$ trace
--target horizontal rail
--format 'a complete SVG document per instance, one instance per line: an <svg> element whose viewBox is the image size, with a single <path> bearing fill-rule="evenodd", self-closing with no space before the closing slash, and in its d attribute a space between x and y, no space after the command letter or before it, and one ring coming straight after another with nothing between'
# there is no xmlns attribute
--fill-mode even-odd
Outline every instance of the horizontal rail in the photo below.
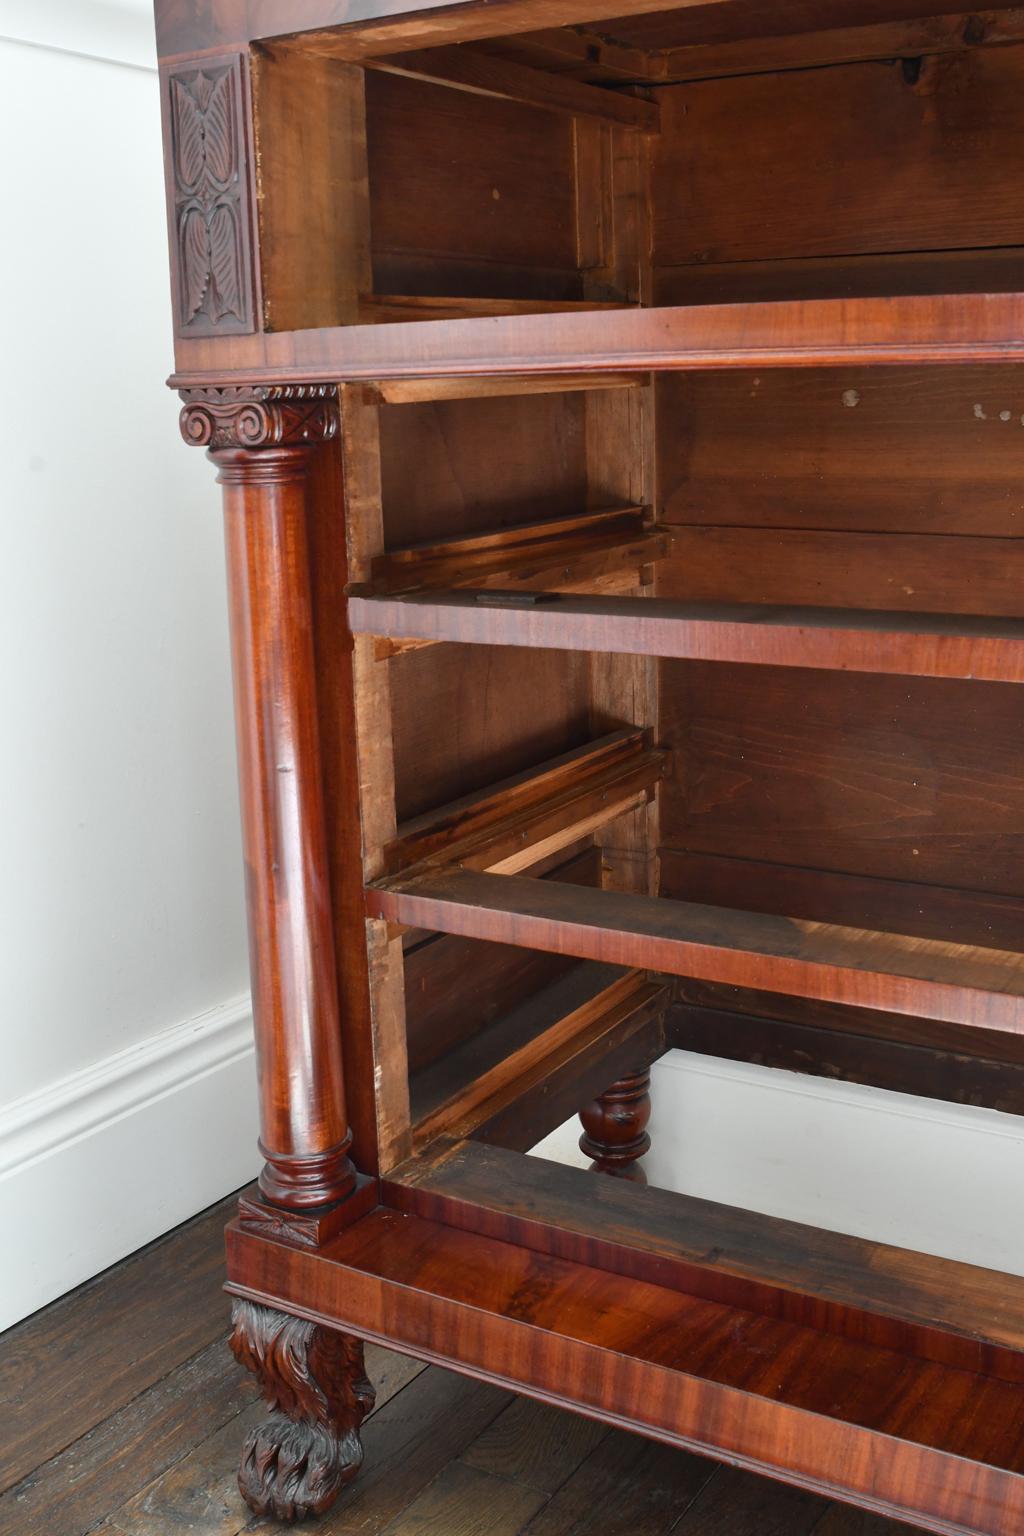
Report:
<svg viewBox="0 0 1024 1536"><path fill-rule="evenodd" d="M1024 1033L1024 954L626 893L564 885L554 881L450 869L409 879L382 882L366 890L370 915L412 926L637 968L1019 1034Z"/></svg>
<svg viewBox="0 0 1024 1536"><path fill-rule="evenodd" d="M597 1093L615 1079L606 1075L604 1064L610 1049L636 1040L637 1035L664 1012L671 998L667 985L647 982L641 973L584 964L514 1011L413 1077L410 1084L414 1123L413 1145L419 1148L441 1135L466 1136L491 1123L491 1138L502 1140L500 1127L511 1124L529 1147L587 1102L589 1084L579 1085L587 1069L598 1068ZM646 1051L632 1043L631 1065L643 1065ZM567 1112L559 1097L569 1083L574 1087ZM662 1053L662 1035L654 1055Z"/></svg>
<svg viewBox="0 0 1024 1536"><path fill-rule="evenodd" d="M231 384L310 383L453 375L548 374L571 371L684 369L998 362L1024 358L1024 292L954 293L888 297L791 300L646 308L634 306L579 310L568 304L548 306L547 313L492 315L487 319L453 318L433 324L354 325L232 338ZM225 384L222 341L196 338L178 341L174 388ZM426 300L399 301L417 305L421 320L430 308Z"/></svg>
<svg viewBox="0 0 1024 1536"><path fill-rule="evenodd" d="M487 591L456 590L393 596L352 595L348 607L352 630L395 640L412 639L648 655L671 658L1024 683L1024 621L1016 619L826 608L694 603L649 598L535 594L511 604Z"/></svg>
<svg viewBox="0 0 1024 1536"><path fill-rule="evenodd" d="M586 84L564 76L543 71L464 46L420 50L365 59L365 68L398 74L469 93L521 104L565 116L595 119L626 130L657 132L661 115L656 102Z"/></svg>
<svg viewBox="0 0 1024 1536"><path fill-rule="evenodd" d="M646 731L624 729L542 764L536 768L401 824L396 838L384 849L384 866L389 872L450 865L513 873L573 843L626 812L647 803L670 764L670 753L652 747Z"/></svg>

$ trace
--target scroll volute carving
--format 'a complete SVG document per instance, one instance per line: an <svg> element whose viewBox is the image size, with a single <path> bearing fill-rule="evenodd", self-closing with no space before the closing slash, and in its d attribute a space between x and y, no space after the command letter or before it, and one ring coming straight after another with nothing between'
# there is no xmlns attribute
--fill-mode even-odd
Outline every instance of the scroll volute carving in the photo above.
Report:
<svg viewBox="0 0 1024 1536"><path fill-rule="evenodd" d="M337 389L332 385L261 385L187 390L182 392L181 433L188 444L213 450L310 446L335 438L338 428Z"/></svg>

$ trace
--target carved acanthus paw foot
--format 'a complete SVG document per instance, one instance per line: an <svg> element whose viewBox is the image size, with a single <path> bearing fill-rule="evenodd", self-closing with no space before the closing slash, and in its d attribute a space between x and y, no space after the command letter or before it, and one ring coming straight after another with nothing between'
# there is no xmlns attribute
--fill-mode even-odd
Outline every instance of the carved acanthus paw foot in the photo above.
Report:
<svg viewBox="0 0 1024 1536"><path fill-rule="evenodd" d="M250 1434L242 1454L238 1482L243 1498L254 1512L291 1523L328 1510L345 1485L354 1478L364 1458L359 1436L353 1429L339 1438L323 1425L295 1422L277 1412Z"/></svg>
<svg viewBox="0 0 1024 1536"><path fill-rule="evenodd" d="M239 1488L246 1503L258 1514L292 1522L326 1511L363 1462L358 1428L374 1403L374 1392L364 1373L362 1342L358 1339L241 1299L234 1304L231 1348L241 1363L254 1372L273 1413L246 1441L239 1472Z"/></svg>

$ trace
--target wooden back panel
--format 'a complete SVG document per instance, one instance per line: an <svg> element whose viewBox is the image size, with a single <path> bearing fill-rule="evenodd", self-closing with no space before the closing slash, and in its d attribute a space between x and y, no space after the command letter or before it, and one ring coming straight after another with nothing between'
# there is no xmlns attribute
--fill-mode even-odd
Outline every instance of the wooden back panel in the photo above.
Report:
<svg viewBox="0 0 1024 1536"><path fill-rule="evenodd" d="M1024 931L1024 699L1009 686L665 661L660 666L661 740L674 750L675 773L661 791L661 889L668 896L1017 949ZM658 377L659 512L676 529L672 558L658 566L659 597L1019 616L1024 585L1024 393L1013 369L980 367L739 371ZM872 62L700 82L658 91L664 131L654 170L655 288L662 300L860 292L896 258L908 290L927 289L933 265L970 287L986 269L985 247L1013 247L1024 237L1009 164L1024 121L1024 50L1012 45L902 65ZM758 1002L768 1016L784 1017L784 1000ZM899 1026L918 1043L929 1036L908 1020Z"/></svg>
<svg viewBox="0 0 1024 1536"><path fill-rule="evenodd" d="M573 217L574 171L572 122L513 103L493 100L416 80L369 72L366 81L371 233L375 291L386 294L440 294L571 299L581 298Z"/></svg>
<svg viewBox="0 0 1024 1536"><path fill-rule="evenodd" d="M1014 245L1024 242L1024 214L1014 193L1016 145L1024 125L1024 50L1013 45L914 61L871 62L690 83L661 90L662 132L655 164L655 264L746 262L898 251L927 251Z"/></svg>

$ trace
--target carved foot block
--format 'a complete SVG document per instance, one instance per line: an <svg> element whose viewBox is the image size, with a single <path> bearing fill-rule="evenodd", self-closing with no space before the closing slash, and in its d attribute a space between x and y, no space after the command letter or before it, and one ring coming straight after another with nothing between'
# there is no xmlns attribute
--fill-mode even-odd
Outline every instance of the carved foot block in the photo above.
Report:
<svg viewBox="0 0 1024 1536"><path fill-rule="evenodd" d="M363 1458L358 1428L374 1403L374 1391L365 1375L361 1340L244 1300L237 1300L233 1306L231 1347L238 1361L255 1374L272 1413L249 1437L243 1450L238 1478L241 1495L255 1513L291 1523L326 1511L358 1471Z"/></svg>

